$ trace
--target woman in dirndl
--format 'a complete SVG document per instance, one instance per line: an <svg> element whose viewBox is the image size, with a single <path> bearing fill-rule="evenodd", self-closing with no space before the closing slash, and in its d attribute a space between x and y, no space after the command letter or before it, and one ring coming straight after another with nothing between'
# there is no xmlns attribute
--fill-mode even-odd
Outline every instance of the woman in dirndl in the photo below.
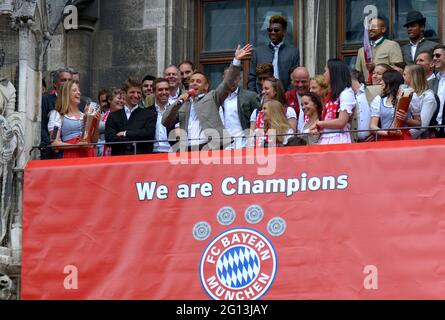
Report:
<svg viewBox="0 0 445 320"><path fill-rule="evenodd" d="M315 122L310 128L310 133L316 135L321 134L318 144L348 144L352 142L350 133L349 131L351 127L350 123L350 119L353 114L356 103L355 95L352 89L352 82L350 72L346 63L339 59L330 59L326 65L324 75L326 83L330 86L330 90L326 99L322 114L322 120Z"/></svg>
<svg viewBox="0 0 445 320"><path fill-rule="evenodd" d="M73 80L65 83L61 91L61 98L56 105L56 110L50 111L49 118L48 129L53 142L51 144L53 148L63 153L63 158L71 158L96 157L96 151L94 147L86 146L86 143L80 140L83 126L84 115L79 108L81 92L80 92L79 81ZM97 142L98 135L92 140Z"/></svg>

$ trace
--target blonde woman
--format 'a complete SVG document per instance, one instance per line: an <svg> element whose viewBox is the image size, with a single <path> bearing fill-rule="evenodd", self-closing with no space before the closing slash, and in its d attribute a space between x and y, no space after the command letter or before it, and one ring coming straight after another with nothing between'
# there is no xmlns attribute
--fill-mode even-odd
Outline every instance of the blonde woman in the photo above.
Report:
<svg viewBox="0 0 445 320"><path fill-rule="evenodd" d="M85 148L87 147L78 148L85 143L80 142L80 138L82 130L84 115L79 109L80 99L81 94L78 81L73 80L65 83L62 89L61 100L56 106L56 110L50 111L49 118L48 129L51 137L55 137L51 147L56 148L62 146L76 145L76 148L60 148L63 152L63 158L91 157L95 157L95 148ZM97 141L97 136L94 141Z"/></svg>
<svg viewBox="0 0 445 320"><path fill-rule="evenodd" d="M280 102L283 106L283 111L289 123L290 127L296 130L297 124L297 116L295 110L291 107L286 107L286 102L285 93L281 81L272 77L264 80L262 90L262 96L261 100L262 104L266 102L270 100L276 100ZM261 105L259 110L254 110L252 114L250 119L252 132L256 128L263 128L263 122L262 105Z"/></svg>
<svg viewBox="0 0 445 320"><path fill-rule="evenodd" d="M261 147L282 146L286 145L294 133L294 130L290 126L283 112L284 107L282 103L276 100L267 100L263 105L264 131L260 129L256 129L256 135L261 137L258 140L257 146Z"/></svg>
<svg viewBox="0 0 445 320"><path fill-rule="evenodd" d="M309 88L310 92L315 93L320 99L322 103L326 103L326 98L328 94L329 90L329 85L326 83L325 78L323 75L316 75L310 79L310 86Z"/></svg>
<svg viewBox="0 0 445 320"><path fill-rule="evenodd" d="M408 119L406 121L409 126L424 127L429 127L434 114L438 107L434 92L428 88L427 77L425 70L419 65L408 65L405 69L403 75L405 84L413 88L415 92L411 102L411 108L413 113L411 118L403 112L399 112L399 116L404 119ZM410 132L414 139L424 139L433 137L428 129L411 129Z"/></svg>

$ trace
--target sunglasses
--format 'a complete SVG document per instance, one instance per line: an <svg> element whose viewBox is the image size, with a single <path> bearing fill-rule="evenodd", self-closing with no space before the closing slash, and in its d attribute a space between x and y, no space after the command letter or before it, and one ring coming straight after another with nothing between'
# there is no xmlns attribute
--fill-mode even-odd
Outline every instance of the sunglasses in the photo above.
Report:
<svg viewBox="0 0 445 320"><path fill-rule="evenodd" d="M274 32L277 33L281 31L281 29L277 28L267 28L267 31L270 33Z"/></svg>
<svg viewBox="0 0 445 320"><path fill-rule="evenodd" d="M437 53L432 56L435 58L441 58L442 54Z"/></svg>

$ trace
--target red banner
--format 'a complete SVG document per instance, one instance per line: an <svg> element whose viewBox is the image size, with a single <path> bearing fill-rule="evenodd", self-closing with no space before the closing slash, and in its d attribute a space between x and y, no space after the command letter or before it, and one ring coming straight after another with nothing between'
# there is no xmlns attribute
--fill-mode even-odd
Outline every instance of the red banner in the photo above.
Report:
<svg viewBox="0 0 445 320"><path fill-rule="evenodd" d="M164 155L30 162L25 173L22 282L22 298L31 299L287 299L443 299L445 295L445 154L444 140L285 148L267 163L252 160L252 155L231 157L226 153L219 164L173 164ZM259 175L258 168L268 166L275 170L271 175Z"/></svg>

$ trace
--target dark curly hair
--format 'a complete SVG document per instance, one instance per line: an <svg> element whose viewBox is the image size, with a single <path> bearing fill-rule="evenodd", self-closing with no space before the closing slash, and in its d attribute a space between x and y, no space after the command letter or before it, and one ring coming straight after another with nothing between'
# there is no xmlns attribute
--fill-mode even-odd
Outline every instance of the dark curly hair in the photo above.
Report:
<svg viewBox="0 0 445 320"><path fill-rule="evenodd" d="M274 23L281 24L284 29L287 30L288 21L287 20L284 16L276 15L274 15L270 18L269 23L272 24L276 24Z"/></svg>

